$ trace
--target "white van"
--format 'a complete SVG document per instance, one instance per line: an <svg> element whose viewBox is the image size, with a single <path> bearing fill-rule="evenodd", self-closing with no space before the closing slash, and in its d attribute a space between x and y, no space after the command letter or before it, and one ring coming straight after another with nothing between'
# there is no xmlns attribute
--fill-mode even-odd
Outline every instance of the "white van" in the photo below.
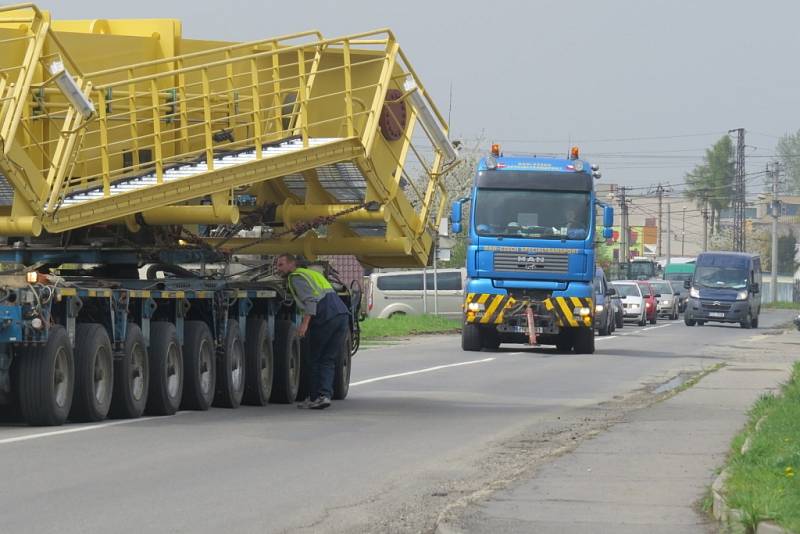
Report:
<svg viewBox="0 0 800 534"><path fill-rule="evenodd" d="M373 273L366 278L365 290L367 318L387 318L397 315L410 315L423 314L425 309L423 301L423 269ZM437 269L438 311L440 315L460 319L462 315L466 277L466 269ZM426 278L427 290L427 313L434 314L434 275L432 269L428 269Z"/></svg>

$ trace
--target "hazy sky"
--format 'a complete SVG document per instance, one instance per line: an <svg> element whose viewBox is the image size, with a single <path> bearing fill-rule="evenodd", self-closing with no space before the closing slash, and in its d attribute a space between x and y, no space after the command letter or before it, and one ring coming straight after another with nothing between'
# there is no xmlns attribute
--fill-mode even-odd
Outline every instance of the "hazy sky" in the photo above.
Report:
<svg viewBox="0 0 800 534"><path fill-rule="evenodd" d="M731 128L747 128L747 173L760 172L773 153L777 136L799 129L800 70L797 66L797 22L800 18L800 1L682 0L465 1L405 0L280 1L227 0L223 2L132 0L41 0L38 5L53 12L54 18L180 18L185 37L231 40L249 40L314 28L332 36L391 26L434 99L446 114L452 84L452 130L455 138L502 143L506 153L566 153L570 141L580 144L584 156L601 165L603 181L640 186L662 181L678 184L703 154L703 150ZM752 176L749 191L762 187L762 177Z"/></svg>

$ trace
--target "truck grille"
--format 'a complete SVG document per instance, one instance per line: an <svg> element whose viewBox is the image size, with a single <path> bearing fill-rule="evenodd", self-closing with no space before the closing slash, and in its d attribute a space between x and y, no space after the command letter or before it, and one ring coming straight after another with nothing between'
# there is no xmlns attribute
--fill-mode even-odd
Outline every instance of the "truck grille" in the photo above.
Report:
<svg viewBox="0 0 800 534"><path fill-rule="evenodd" d="M554 254L550 253L544 254L534 254L507 252L494 252L494 271L517 272L535 272L558 273L568 273L569 254Z"/></svg>
<svg viewBox="0 0 800 534"><path fill-rule="evenodd" d="M727 311L731 309L731 304L727 302L713 301L702 301L702 309L710 311L723 311L721 312Z"/></svg>

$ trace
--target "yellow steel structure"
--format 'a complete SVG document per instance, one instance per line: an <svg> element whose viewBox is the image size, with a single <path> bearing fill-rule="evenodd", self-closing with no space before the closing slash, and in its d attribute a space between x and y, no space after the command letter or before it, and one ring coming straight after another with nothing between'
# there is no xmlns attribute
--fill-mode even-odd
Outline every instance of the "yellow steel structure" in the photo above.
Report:
<svg viewBox="0 0 800 534"><path fill-rule="evenodd" d="M43 230L51 234L94 225L125 224L133 233L144 225L232 225L247 215L269 211L285 229L326 216L324 228L314 226L302 235L277 230L275 239L242 237L204 238L208 244L249 254L269 254L285 250L312 257L321 254L353 254L372 266L424 265L429 256L433 234L446 204L442 175L458 163L447 139L447 126L389 29L330 39L313 30L244 44L183 39L178 20L129 20L55 21L31 4L0 7L0 172L14 196L0 208L0 235L37 237ZM64 77L73 79L75 91L65 90Z"/></svg>

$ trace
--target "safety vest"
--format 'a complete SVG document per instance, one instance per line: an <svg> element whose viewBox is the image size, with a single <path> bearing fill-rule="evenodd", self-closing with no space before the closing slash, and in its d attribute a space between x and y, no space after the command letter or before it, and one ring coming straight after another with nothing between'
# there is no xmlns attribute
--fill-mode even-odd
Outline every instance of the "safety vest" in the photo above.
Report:
<svg viewBox="0 0 800 534"><path fill-rule="evenodd" d="M296 276L303 278L311 288L313 297L321 297L327 290L334 291L332 286L328 280L322 274L315 270L311 269L298 267L293 272L289 274L288 281L288 285L291 293L298 305L301 305L299 300L296 295L294 287L292 283L292 278Z"/></svg>

